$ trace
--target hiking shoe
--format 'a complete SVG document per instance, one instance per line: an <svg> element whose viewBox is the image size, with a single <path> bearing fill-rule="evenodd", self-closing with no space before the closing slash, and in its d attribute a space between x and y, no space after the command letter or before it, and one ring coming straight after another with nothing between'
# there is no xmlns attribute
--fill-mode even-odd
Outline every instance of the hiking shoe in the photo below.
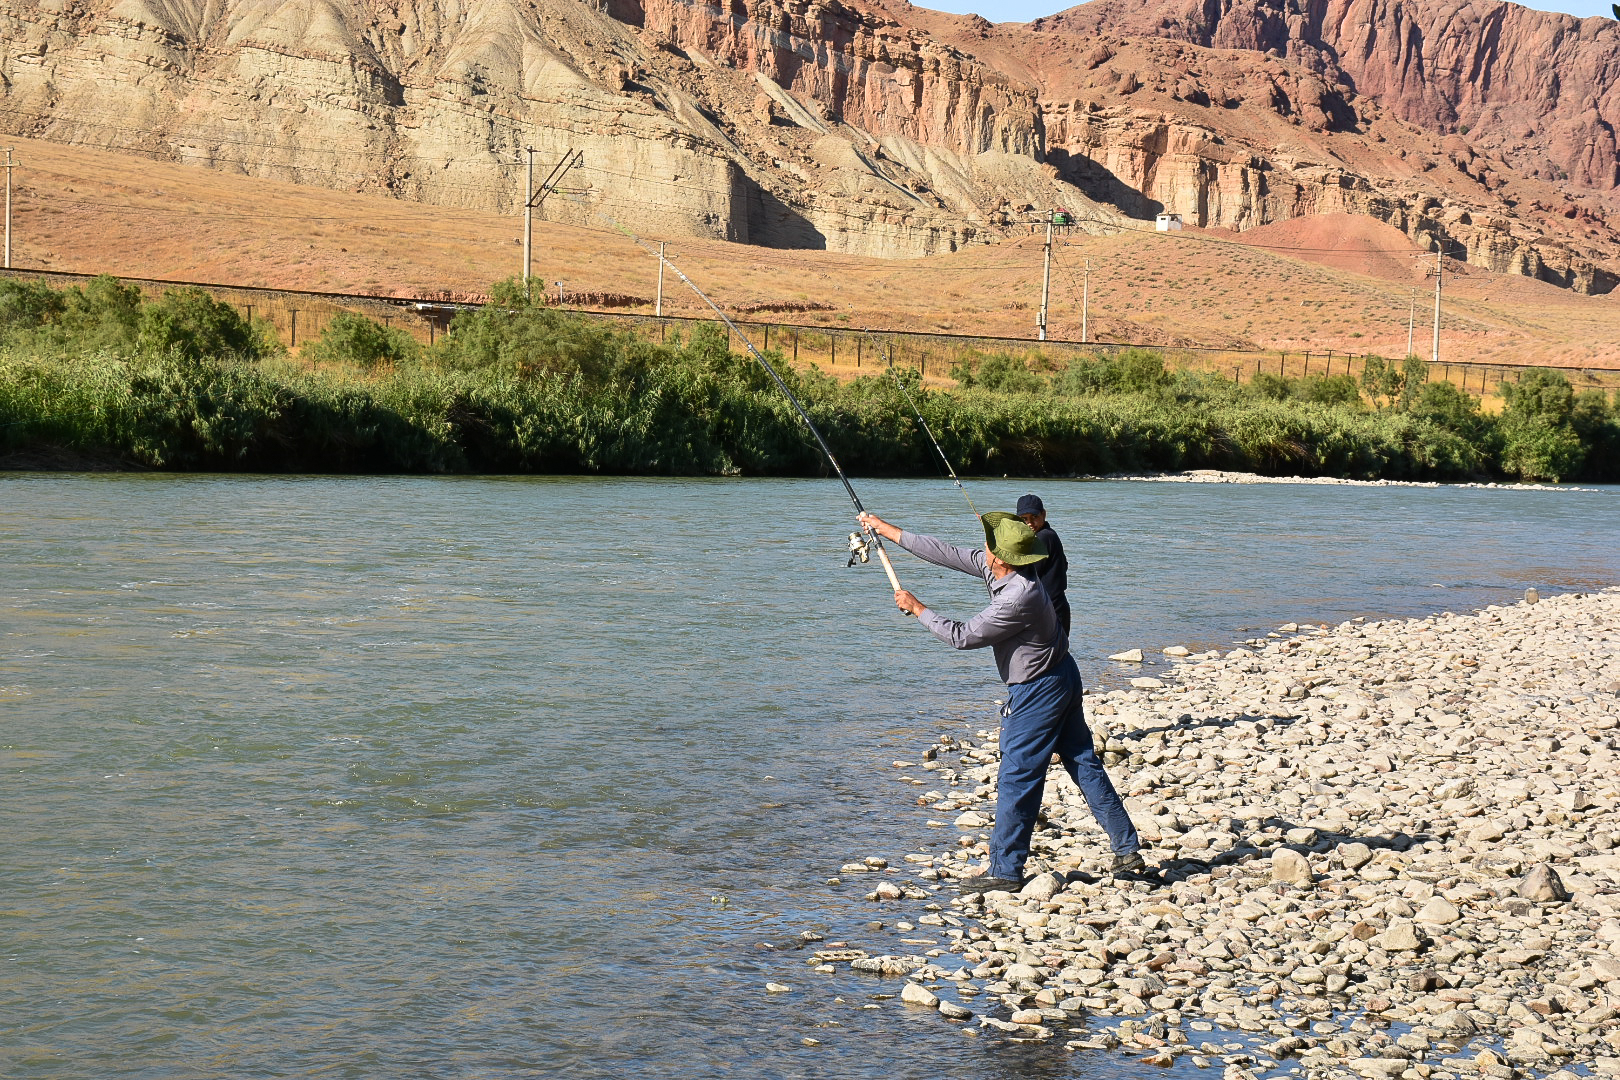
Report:
<svg viewBox="0 0 1620 1080"><path fill-rule="evenodd" d="M1110 873L1114 875L1121 875L1135 873L1144 869L1146 865L1145 860L1140 851L1115 855L1110 866Z"/></svg>
<svg viewBox="0 0 1620 1080"><path fill-rule="evenodd" d="M959 895L971 895L994 891L1019 892L1023 885L1022 880L999 878L986 874L960 880L958 887Z"/></svg>

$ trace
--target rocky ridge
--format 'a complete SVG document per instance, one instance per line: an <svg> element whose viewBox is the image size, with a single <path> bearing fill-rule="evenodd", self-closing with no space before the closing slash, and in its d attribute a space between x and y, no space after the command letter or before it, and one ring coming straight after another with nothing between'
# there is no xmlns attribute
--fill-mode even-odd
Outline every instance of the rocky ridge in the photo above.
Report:
<svg viewBox="0 0 1620 1080"><path fill-rule="evenodd" d="M1137 880L1115 882L1097 874L1107 846L1069 779L1057 768L1023 891L926 904L896 927L944 941L922 955L819 954L811 963L909 979L901 1000L1023 1039L1066 1038L1070 1049L1119 1049L1155 1065L1224 1063L1228 1080L1244 1080L1294 1057L1315 1076L1502 1077L1572 1065L1620 1076L1620 589L1489 608L1479 614L1317 628L1291 626L1222 655L1167 648L1176 670L1091 699L1093 723L1157 867ZM918 798L957 839L905 857L919 883L899 881L882 857L844 865L841 875L884 874L868 899L885 906L927 899L982 857L995 796L995 733L980 731L978 741L944 736L926 751L911 782L939 787ZM1244 1041L1218 1043L1219 1031L1244 1033Z"/></svg>
<svg viewBox="0 0 1620 1080"><path fill-rule="evenodd" d="M1620 203L1612 186L1576 190L1537 153L1514 153L1468 127L1404 109L1357 81L1329 47L1250 48L1189 30L1174 4L1143 8L1100 0L1027 25L992 26L911 9L934 34L1039 87L1049 162L1089 195L1118 205L1133 215L1179 212L1188 224L1242 229L1311 214L1352 213L1388 222L1431 251L1443 243L1458 259L1493 272L1535 277L1588 293L1608 293L1620 279L1620 235L1607 222ZM1521 138L1521 149L1546 150L1541 133ZM1376 58L1387 52L1378 40L1359 45ZM1601 141L1606 120L1593 115L1594 139Z"/></svg>
<svg viewBox="0 0 1620 1080"><path fill-rule="evenodd" d="M1351 86L1407 122L1440 134L1463 134L1476 149L1499 155L1509 166L1526 174L1608 194L1620 186L1620 159L1614 131L1620 120L1620 94L1614 75L1620 68L1620 23L1607 17L1580 18L1494 0L1454 3L1432 0L1388 5L1371 0L1243 0L1218 6L1186 0L1096 0L1041 21L1043 26L1081 34L1108 32L1174 39L1215 49L1239 50L1288 58L1332 83Z"/></svg>
<svg viewBox="0 0 1620 1080"><path fill-rule="evenodd" d="M542 208L548 218L574 224L885 256L920 256L1023 234L1038 208L1067 207L1093 232L1133 227L1129 219L1170 209L1194 224L1242 229L1305 215L1343 212L1378 217L1429 248L1444 242L1471 265L1601 294L1620 282L1620 236L1606 224L1614 193L1600 184L1609 99L1576 111L1557 93L1546 125L1512 127L1550 91L1525 75L1480 89L1459 66L1469 26L1530 27L1516 42L1555 46L1582 78L1602 75L1613 33L1475 12L1509 5L1466 5L1448 24L1443 65L1347 35L1358 7L1283 8L1295 0L1247 0L1216 21L1170 3L1156 19L1106 0L1021 27L939 14L895 0L740 0L723 8L680 0L542 0L449 7L426 0L401 4L97 0L65 7L40 0L0 0L0 128L22 135L124 151L251 175L381 193L442 205L513 212L521 202L523 148L535 147L542 174L570 148L584 156ZM1588 191L1572 192L1544 163L1578 143ZM1372 54L1350 63L1352 45Z"/></svg>

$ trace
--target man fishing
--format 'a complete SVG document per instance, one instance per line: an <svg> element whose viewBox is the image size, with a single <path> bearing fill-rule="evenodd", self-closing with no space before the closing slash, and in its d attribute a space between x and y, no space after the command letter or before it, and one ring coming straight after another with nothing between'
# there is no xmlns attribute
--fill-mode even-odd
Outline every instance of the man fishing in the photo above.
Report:
<svg viewBox="0 0 1620 1080"><path fill-rule="evenodd" d="M1139 837L1099 758L1083 713L1081 677L1068 648L1068 639L1040 582L1017 572L1048 556L1036 533L1012 514L993 512L981 516L986 541L983 551L958 547L929 536L907 532L868 513L860 514L860 523L926 561L983 579L989 588L991 604L965 623L936 614L907 590L896 589L896 604L956 650L992 647L1000 676L1009 688L1009 707L1001 726L996 819L989 846L988 871L961 884L964 893L1020 889L1051 756L1057 753L1113 847L1112 873L1135 871L1144 865Z"/></svg>
<svg viewBox="0 0 1620 1080"><path fill-rule="evenodd" d="M1034 494L1025 494L1018 499L1016 510L1017 516L1032 529L1047 551L1047 557L1024 573L1033 573L1040 581L1052 603L1066 636L1071 631L1071 611L1066 596L1068 562L1059 536L1049 525L1042 500Z"/></svg>

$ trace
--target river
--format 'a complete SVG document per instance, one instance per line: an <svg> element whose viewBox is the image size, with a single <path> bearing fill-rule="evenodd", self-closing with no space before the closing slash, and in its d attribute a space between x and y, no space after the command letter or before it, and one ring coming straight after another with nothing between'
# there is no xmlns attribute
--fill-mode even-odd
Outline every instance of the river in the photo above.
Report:
<svg viewBox="0 0 1620 1080"><path fill-rule="evenodd" d="M14 1078L243 1076L425 1077L1102 1077L1138 1075L1135 1061L980 1035L898 1004L896 980L809 971L804 950L773 948L808 931L878 952L923 950L896 942L901 909L862 901L869 883L825 884L851 858L902 855L941 842L893 760L911 758L938 733L968 734L991 723L998 687L988 655L952 653L895 610L879 567L844 568L851 509L836 481L9 474L0 476L0 839L0 1073ZM1222 646L1287 622L1421 614L1620 583L1620 492L1042 481L1036 486L1070 552L1075 654L1094 685L1136 674L1102 658L1125 647ZM976 526L953 487L918 481L856 481L870 508L908 526L975 544ZM964 618L984 597L978 584L896 555L902 583L947 613ZM1027 483L969 481L980 508L1009 507Z"/></svg>

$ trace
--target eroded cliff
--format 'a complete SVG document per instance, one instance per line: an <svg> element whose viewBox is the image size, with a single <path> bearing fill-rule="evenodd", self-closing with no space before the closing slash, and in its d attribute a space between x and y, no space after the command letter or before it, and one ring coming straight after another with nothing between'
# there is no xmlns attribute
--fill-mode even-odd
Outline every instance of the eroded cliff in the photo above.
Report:
<svg viewBox="0 0 1620 1080"><path fill-rule="evenodd" d="M0 128L260 176L512 213L521 205L523 148L533 146L542 172L571 148L583 157L542 209L554 221L886 256L930 254L1010 236L1048 207L1074 209L1089 229L1111 229L1167 209L1197 224L1242 229L1312 213L1349 212L1386 220L1427 246L1445 243L1472 264L1601 293L1615 285L1620 238L1606 223L1616 200L1611 98L1614 29L1498 4L1392 6L1363 0L1238 0L1219 6L1188 0L1101 0L1028 25L1001 25L914 8L900 0L731 0L726 6L680 0L345 0L0 0ZM1556 64L1531 63L1538 48Z"/></svg>
<svg viewBox="0 0 1620 1080"><path fill-rule="evenodd" d="M512 209L521 205L523 147L537 147L542 168L572 147L584 158L544 210L553 219L600 225L609 216L635 230L894 255L923 254L984 240L997 206L1085 201L1042 162L1041 119L1033 91L883 16L834 3L734 5L726 10L671 0L619 4L607 12L570 0L475 0L469 4L376 0L93 0L86 4L12 0L0 7L0 120L14 133L142 153L256 175L388 193L443 205Z"/></svg>
<svg viewBox="0 0 1620 1080"><path fill-rule="evenodd" d="M1435 121L1426 127L1409 117L1410 108L1360 91L1345 62L1326 46L1302 46L1288 36L1308 30L1304 13L1281 14L1262 5L1230 4L1213 30L1200 29L1203 5L1153 7L1098 1L1031 24L995 26L911 8L914 18L942 40L972 48L976 56L1039 89L1049 163L1093 197L1107 199L1138 218L1162 210L1179 213L1190 223L1241 229L1310 214L1345 212L1371 216L1396 226L1425 248L1439 247L1483 269L1535 277L1586 292L1609 292L1620 278L1620 235L1607 223L1618 203L1613 193L1575 189L1559 171L1521 167L1507 156Z"/></svg>

